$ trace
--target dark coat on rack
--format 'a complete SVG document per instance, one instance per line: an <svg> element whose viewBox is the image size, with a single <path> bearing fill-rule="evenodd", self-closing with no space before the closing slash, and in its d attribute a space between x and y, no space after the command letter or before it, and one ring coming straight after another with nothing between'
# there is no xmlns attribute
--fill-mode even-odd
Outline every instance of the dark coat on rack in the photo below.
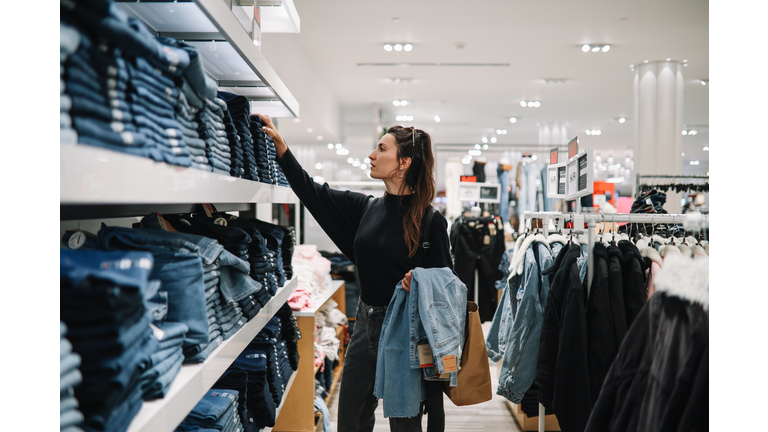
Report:
<svg viewBox="0 0 768 432"><path fill-rule="evenodd" d="M623 255L622 270L622 286L624 294L625 310L627 322L627 327L630 327L635 318L646 303L647 295L646 280L644 268L648 267L637 247L629 241L623 240L617 244Z"/></svg>
<svg viewBox="0 0 768 432"><path fill-rule="evenodd" d="M707 307L709 302L708 259L693 259L681 257L670 257L665 263L664 268L654 280L657 290L644 307L629 330L626 338L609 372L588 423L586 432L619 431L623 432L642 431L708 431L709 383L709 353L708 314L702 306Z"/></svg>
<svg viewBox="0 0 768 432"><path fill-rule="evenodd" d="M539 385L539 400L546 407L554 408L560 426L564 432L583 431L588 419L592 404L590 388L588 358L588 335L586 315L586 297L584 287L579 275L577 260L581 253L581 245L569 245L561 250L556 261L557 268L546 304L540 342L536 379ZM548 274L546 269L542 274Z"/></svg>
<svg viewBox="0 0 768 432"><path fill-rule="evenodd" d="M590 289L586 315L587 322L589 347L588 356L591 403L596 401L606 375L618 352L621 342L617 333L621 330L614 324L613 306L611 295L612 281L615 285L616 280L610 278L609 265L609 255L605 245L596 242L593 249L594 269L592 284ZM623 315L624 305L620 304L621 310ZM624 321L623 328L626 333L626 325ZM619 282L621 282L619 273Z"/></svg>

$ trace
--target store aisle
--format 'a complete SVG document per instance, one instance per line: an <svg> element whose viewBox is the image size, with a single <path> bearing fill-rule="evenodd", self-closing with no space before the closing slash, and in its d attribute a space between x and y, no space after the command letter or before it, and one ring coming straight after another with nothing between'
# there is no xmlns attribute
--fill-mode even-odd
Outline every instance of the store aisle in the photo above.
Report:
<svg viewBox="0 0 768 432"><path fill-rule="evenodd" d="M498 368L495 363L491 363L490 371L491 371L494 394L492 400L481 404L463 407L458 407L453 404L448 397L444 395L444 402L446 417L446 432L465 431L506 431L515 432L522 431L512 415L505 398L495 393L495 388L498 381ZM338 392L341 385L336 385L329 408L331 415L331 430L336 431L338 407ZM389 421L383 417L383 407L381 401L376 411L376 425L373 432L389 432ZM482 329L486 335L490 326L490 322L485 322ZM423 422L423 430L426 430L426 416Z"/></svg>

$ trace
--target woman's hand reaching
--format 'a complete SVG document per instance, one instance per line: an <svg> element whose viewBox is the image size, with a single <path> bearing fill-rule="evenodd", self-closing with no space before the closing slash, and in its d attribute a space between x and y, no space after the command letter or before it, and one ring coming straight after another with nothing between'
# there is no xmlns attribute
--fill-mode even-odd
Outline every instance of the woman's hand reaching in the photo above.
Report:
<svg viewBox="0 0 768 432"><path fill-rule="evenodd" d="M407 273L402 281L402 287L405 291L410 292L410 286L412 278L412 270Z"/></svg>
<svg viewBox="0 0 768 432"><path fill-rule="evenodd" d="M274 142L276 148L277 154L278 159L281 158L287 149L287 146L284 141L281 135L273 123L271 119L268 115L262 114L256 114L261 120L264 125L262 129Z"/></svg>

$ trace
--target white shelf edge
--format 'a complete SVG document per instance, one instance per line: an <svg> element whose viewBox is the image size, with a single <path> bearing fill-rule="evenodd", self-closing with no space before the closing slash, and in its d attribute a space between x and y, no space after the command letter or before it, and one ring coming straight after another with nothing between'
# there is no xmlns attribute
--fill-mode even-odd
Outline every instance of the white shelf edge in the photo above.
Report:
<svg viewBox="0 0 768 432"><path fill-rule="evenodd" d="M225 1L219 0L194 0L204 13L219 30L252 69L261 79L263 83L270 87L284 105L295 117L299 117L299 104L297 100L292 94L260 51L253 43L252 39Z"/></svg>
<svg viewBox="0 0 768 432"><path fill-rule="evenodd" d="M319 299L313 301L317 301L317 307L303 311L294 311L294 315L298 317L311 317L315 315L318 310L322 308L333 295L345 284L345 280L332 280L330 286L324 291Z"/></svg>
<svg viewBox="0 0 768 432"><path fill-rule="evenodd" d="M285 390L283 393L283 396L281 401L279 405L276 409L276 414L275 419L277 419L279 415L279 414L282 409L287 398L289 392L293 385L296 376L298 371L293 371Z"/></svg>
<svg viewBox="0 0 768 432"><path fill-rule="evenodd" d="M295 277L278 290L273 298L262 308L260 312L239 331L229 339L225 341L209 355L205 362L198 364L184 365L174 380L165 398L144 403L140 411L132 421L127 432L156 432L165 431L172 432L234 361L286 301L295 290L299 280Z"/></svg>
<svg viewBox="0 0 768 432"><path fill-rule="evenodd" d="M299 200L290 188L222 175L195 169L176 166L121 152L82 144L77 145L61 144L60 149L60 204L176 204L199 203L279 203L299 204Z"/></svg>

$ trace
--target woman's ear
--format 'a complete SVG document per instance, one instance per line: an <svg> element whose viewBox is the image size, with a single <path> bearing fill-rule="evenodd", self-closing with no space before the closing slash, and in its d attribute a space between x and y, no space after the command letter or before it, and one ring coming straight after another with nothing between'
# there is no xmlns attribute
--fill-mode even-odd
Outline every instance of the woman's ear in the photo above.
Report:
<svg viewBox="0 0 768 432"><path fill-rule="evenodd" d="M409 167L411 163L412 159L409 157L405 157L400 160L400 167L405 170L407 170Z"/></svg>

